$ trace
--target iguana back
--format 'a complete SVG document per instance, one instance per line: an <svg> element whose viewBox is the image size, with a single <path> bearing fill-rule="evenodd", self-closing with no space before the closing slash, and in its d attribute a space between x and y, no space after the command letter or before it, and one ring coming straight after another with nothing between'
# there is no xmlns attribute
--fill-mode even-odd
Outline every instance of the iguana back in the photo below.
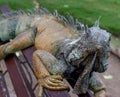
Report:
<svg viewBox="0 0 120 97"><path fill-rule="evenodd" d="M35 45L36 49L40 49L45 50L49 52L55 52L60 44L59 43L63 42L67 39L75 39L79 37L80 36L77 32L77 30L72 27L69 23L65 24L62 20L61 18L60 21L57 17L50 14L47 14L41 9L42 12L40 12L34 11L38 13L36 13L31 15L26 14L26 13L14 16L4 19L3 18L0 22L0 40L3 41L7 41L14 38L19 34L29 29L35 30L33 29L37 28L37 33L35 41ZM59 18L61 17L59 16L58 16ZM68 22L67 20L66 22Z"/></svg>
<svg viewBox="0 0 120 97"><path fill-rule="evenodd" d="M63 23L58 21L55 17L51 16L46 16L42 17L40 22L37 28L38 28L38 32L36 36L35 42L35 46L37 49L41 49L49 52L55 52L62 42L63 42L68 39L75 39L79 37L79 36L75 31L75 29L74 29L68 25L64 25Z"/></svg>

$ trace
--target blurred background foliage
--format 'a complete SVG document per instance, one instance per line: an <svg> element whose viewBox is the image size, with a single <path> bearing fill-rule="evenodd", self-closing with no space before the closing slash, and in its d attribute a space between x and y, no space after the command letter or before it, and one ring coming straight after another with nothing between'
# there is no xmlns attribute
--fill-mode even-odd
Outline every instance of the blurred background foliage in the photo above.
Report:
<svg viewBox="0 0 120 97"><path fill-rule="evenodd" d="M7 5L8 5L14 10L16 10L20 9L20 8L25 10L30 9L34 7L33 0L0 0L0 6Z"/></svg>

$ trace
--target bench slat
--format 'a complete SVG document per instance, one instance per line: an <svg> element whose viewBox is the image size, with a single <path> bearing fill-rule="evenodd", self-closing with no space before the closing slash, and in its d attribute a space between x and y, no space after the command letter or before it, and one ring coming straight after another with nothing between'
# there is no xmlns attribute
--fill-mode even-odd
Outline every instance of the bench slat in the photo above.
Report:
<svg viewBox="0 0 120 97"><path fill-rule="evenodd" d="M5 79L2 72L0 72L0 97L10 97L9 93L8 92L7 86L5 80Z"/></svg>
<svg viewBox="0 0 120 97"><path fill-rule="evenodd" d="M25 76L24 72L21 72L21 67L17 60L17 58L13 55L15 54L12 54L10 55L5 58L5 62L9 73L10 75L10 77L12 81L15 91L17 95L17 97L35 97L35 96L32 89L30 88L29 83L30 82L25 82L24 80L24 76Z"/></svg>
<svg viewBox="0 0 120 97"><path fill-rule="evenodd" d="M52 91L45 89L44 91L47 97L70 97L70 95L69 95L67 90L61 91Z"/></svg>

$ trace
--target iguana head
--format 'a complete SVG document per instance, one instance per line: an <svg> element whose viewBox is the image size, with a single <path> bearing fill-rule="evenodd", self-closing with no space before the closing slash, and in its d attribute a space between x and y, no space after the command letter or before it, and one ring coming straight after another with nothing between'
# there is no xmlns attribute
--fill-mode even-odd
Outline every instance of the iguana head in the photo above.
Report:
<svg viewBox="0 0 120 97"><path fill-rule="evenodd" d="M68 56L68 59L71 64L77 67L78 67L82 64L80 63L86 61L87 56L91 54L94 54L96 52L98 53L97 56L94 68L93 67L94 71L100 72L104 72L107 68L108 63L107 62L109 56L110 50L108 49L110 49L109 45L110 47L110 43L111 33L110 35L107 31L100 28L98 24L97 26L96 23L93 27L89 28L87 28L87 29L83 36L78 39L75 40L68 44L73 45L74 45L74 46Z"/></svg>

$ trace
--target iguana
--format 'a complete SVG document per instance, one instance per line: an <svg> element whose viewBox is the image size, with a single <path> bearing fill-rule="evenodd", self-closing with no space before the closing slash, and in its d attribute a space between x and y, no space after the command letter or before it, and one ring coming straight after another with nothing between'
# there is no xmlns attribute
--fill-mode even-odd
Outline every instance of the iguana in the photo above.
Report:
<svg viewBox="0 0 120 97"><path fill-rule="evenodd" d="M4 59L7 55L30 46L33 45L35 46L36 50L33 54L33 64L35 73L38 80L38 82L42 87L47 88L51 90L61 90L68 89L68 87L62 80L63 78L67 78L73 72L77 69L81 69L83 73L79 74L78 81L76 78L76 83L74 88L73 91L75 94L79 94L86 93L89 89L93 91L95 95L95 97L106 97L105 86L101 80L96 76L95 72L104 72L107 68L107 64L108 66L107 60L109 56L109 47L110 37L111 35L106 30L100 29L98 20L93 27L89 27L85 26L80 22L77 20L75 21L72 16L68 17L68 19L67 19L56 12L52 15L47 13L49 12L45 10L41 8L42 9L37 9L34 14L25 14L25 13L18 15L13 16L5 19L1 19L0 24L0 38L1 42L7 41L11 39L13 40L0 46L0 59Z"/></svg>

